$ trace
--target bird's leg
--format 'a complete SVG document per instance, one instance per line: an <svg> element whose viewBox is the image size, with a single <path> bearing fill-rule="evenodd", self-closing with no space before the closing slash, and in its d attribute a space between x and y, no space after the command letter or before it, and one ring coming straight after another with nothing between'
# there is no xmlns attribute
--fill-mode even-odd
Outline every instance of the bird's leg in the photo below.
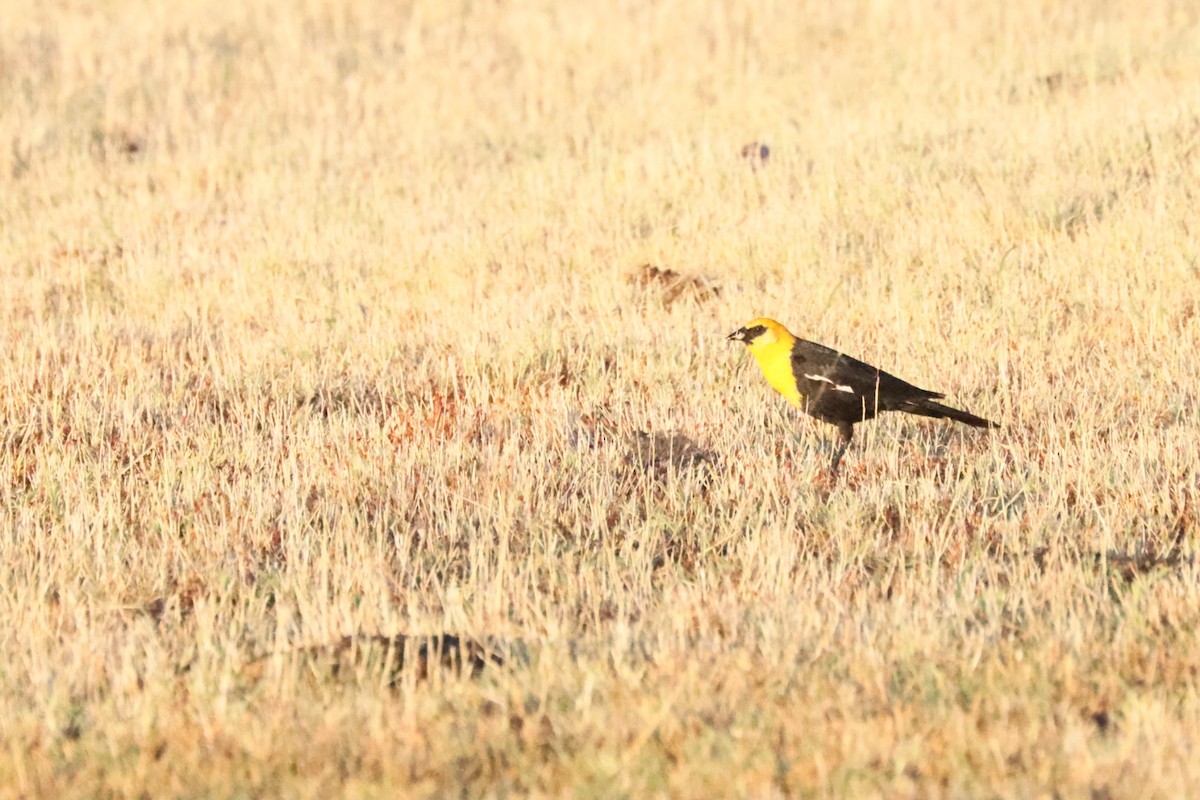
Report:
<svg viewBox="0 0 1200 800"><path fill-rule="evenodd" d="M851 423L843 422L838 424L838 429L841 440L840 444L835 451L832 459L831 472L833 476L837 475L841 459L844 455L853 437L853 426Z"/></svg>

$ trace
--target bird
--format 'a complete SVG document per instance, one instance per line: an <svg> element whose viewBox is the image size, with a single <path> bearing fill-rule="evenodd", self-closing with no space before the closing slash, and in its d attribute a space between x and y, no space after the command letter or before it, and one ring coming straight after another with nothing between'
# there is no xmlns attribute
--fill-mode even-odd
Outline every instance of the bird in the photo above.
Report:
<svg viewBox="0 0 1200 800"><path fill-rule="evenodd" d="M1000 427L997 423L939 402L945 394L920 388L877 368L818 343L797 338L784 325L770 318L756 318L727 336L726 340L742 342L753 356L767 382L790 403L814 417L837 427L841 441L833 456L830 473L836 475L842 458L853 438L855 424L872 419L881 411L898 411L931 418L945 418L979 428L992 429Z"/></svg>

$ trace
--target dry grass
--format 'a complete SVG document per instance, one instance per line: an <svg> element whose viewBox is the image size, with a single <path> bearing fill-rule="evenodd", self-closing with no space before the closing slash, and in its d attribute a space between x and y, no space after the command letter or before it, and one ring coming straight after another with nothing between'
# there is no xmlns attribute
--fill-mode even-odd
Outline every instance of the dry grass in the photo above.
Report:
<svg viewBox="0 0 1200 800"><path fill-rule="evenodd" d="M578 796L1178 796L1200 783L1200 571L1197 567L1200 393L1200 11L1192 2L906 2L338 3L319 0L227 4L166 1L0 6L0 303L5 341L0 370L0 796L480 796L512 792ZM863 427L835 488L819 480L833 431L786 412L723 334L763 313L1005 423L995 435L902 417ZM306 655L360 653L393 636L445 633L520 646L502 665L395 672L391 649L322 672ZM678 280L637 279L645 263Z"/></svg>

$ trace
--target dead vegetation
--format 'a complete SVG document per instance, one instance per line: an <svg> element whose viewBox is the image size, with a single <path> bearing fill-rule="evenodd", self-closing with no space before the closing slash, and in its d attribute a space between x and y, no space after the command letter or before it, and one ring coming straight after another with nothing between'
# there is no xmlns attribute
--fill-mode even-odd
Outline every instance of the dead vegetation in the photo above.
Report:
<svg viewBox="0 0 1200 800"><path fill-rule="evenodd" d="M345 636L334 642L295 648L283 653L261 656L251 661L240 670L239 675L245 681L256 682L267 678L270 670L299 669L317 683L365 674L380 673L389 686L395 686L408 675L419 681L427 680L433 668L477 677L488 667L502 666L515 656L518 663L527 658L526 647L521 641L486 641L446 634L426 636L357 634Z"/></svg>
<svg viewBox="0 0 1200 800"><path fill-rule="evenodd" d="M0 792L22 797L203 795L226 796L1186 796L1200 781L1200 596L1197 549L1200 274L1196 258L1200 16L1186 4L936 3L717 4L297 3L286 0L220 6L180 3L7 5L0 28L0 339L0 703ZM723 335L758 314L937 389L1005 426L986 438L920 420L885 418L860 433L835 485L822 479L830 433L781 404Z"/></svg>
<svg viewBox="0 0 1200 800"><path fill-rule="evenodd" d="M649 295L657 296L665 308L682 299L688 299L698 302L704 302L715 299L720 296L720 288L711 281L700 276L683 274L671 269L664 269L648 263L642 265L630 276L629 281Z"/></svg>

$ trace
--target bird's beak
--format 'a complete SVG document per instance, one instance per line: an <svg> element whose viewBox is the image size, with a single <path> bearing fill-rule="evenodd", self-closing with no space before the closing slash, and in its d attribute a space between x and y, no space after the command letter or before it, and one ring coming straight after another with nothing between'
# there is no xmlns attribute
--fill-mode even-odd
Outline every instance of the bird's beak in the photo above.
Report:
<svg viewBox="0 0 1200 800"><path fill-rule="evenodd" d="M726 337L726 340L731 341L741 341L745 340L746 328L740 328L733 332Z"/></svg>

